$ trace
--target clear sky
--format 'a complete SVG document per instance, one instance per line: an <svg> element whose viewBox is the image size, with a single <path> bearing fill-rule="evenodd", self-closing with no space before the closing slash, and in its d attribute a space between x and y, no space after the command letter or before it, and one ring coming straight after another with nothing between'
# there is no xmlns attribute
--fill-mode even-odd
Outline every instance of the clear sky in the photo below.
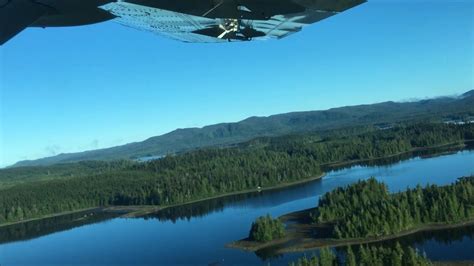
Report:
<svg viewBox="0 0 474 266"><path fill-rule="evenodd" d="M363 5L306 28L301 32L285 39L260 42L213 44L189 44L172 41L150 33L137 31L111 22L88 26L69 28L28 29L0 48L0 166L6 166L20 160L38 158L64 152L72 152L114 146L162 134L178 128L197 127L220 122L235 122L250 116L262 116L293 111L326 109L339 106L395 100L402 101L444 95L456 95L474 88L474 1L406 0L398 1L373 0Z"/></svg>

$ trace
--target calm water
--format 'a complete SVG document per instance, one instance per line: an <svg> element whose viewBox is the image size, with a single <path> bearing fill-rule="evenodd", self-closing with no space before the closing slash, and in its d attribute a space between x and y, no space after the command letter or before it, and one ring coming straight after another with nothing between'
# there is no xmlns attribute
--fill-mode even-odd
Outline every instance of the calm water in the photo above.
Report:
<svg viewBox="0 0 474 266"><path fill-rule="evenodd" d="M387 183L391 191L398 191L421 184L432 183L442 185L451 183L459 177L474 174L474 151L470 150L431 158L396 158L371 163L364 166L359 165L332 171L324 179L285 189L235 196L172 208L143 218L113 218L96 214L84 218L84 213L0 230L0 265L119 265L207 265L215 263L219 265L262 265L263 261L276 265L284 265L303 254L295 253L272 258L270 254L258 254L225 248L226 243L246 237L251 223L259 216L269 213L275 216L316 206L319 196L332 189L374 176ZM429 258L440 260L450 260L455 259L474 260L474 227L441 232L422 233L400 239L404 245L412 245L425 252ZM390 245L391 241L381 244Z"/></svg>

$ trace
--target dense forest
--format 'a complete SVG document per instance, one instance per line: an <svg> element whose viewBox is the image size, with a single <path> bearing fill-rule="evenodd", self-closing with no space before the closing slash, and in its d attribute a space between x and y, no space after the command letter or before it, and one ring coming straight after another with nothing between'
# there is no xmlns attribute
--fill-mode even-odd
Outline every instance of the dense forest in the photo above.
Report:
<svg viewBox="0 0 474 266"><path fill-rule="evenodd" d="M333 237L340 239L377 237L394 234L415 228L421 225L455 223L474 218L474 176L461 178L453 184L446 186L430 185L424 188L420 186L400 193L390 194L385 184L379 182L373 178L343 188L339 188L327 193L320 198L318 206L312 214L313 222L331 224Z"/></svg>
<svg viewBox="0 0 474 266"><path fill-rule="evenodd" d="M34 181L44 180L63 179L100 174L125 169L131 166L135 162L126 160L120 160L118 161L83 161L75 163L71 163L59 164L51 166L40 166L24 167L6 168L0 170L0 189L13 186L22 183Z"/></svg>
<svg viewBox="0 0 474 266"><path fill-rule="evenodd" d="M260 242L266 242L281 238L285 236L285 226L278 218L274 219L269 215L268 215L257 218L256 222L253 222L249 233L249 239Z"/></svg>
<svg viewBox="0 0 474 266"><path fill-rule="evenodd" d="M474 125L418 124L414 125L400 125L390 129L382 130L366 127L329 132L318 132L309 134L272 138L261 138L233 147L204 149L142 163L127 161L112 162L108 163L92 162L44 167L25 167L0 170L0 223L13 222L63 212L99 206L122 205L171 205L261 187L267 187L307 179L321 174L321 165L344 161L376 158L409 151L414 149L451 143L461 143L469 139L474 139ZM2 186L2 180L8 180L8 186ZM15 183L15 176L19 177L22 183ZM345 229L342 224L339 229L342 233ZM39 176L40 181L30 181Z"/></svg>
<svg viewBox="0 0 474 266"><path fill-rule="evenodd" d="M337 257L336 255L332 250L325 248L321 249L318 255L314 255L310 257L303 257L289 264L291 266L330 266L343 265L347 266L368 265L405 266L422 266L433 265L426 257L420 255L417 251L410 247L402 248L398 242L393 248L387 247L371 247L362 245L354 249L350 246L345 249L341 257Z"/></svg>
<svg viewBox="0 0 474 266"><path fill-rule="evenodd" d="M284 152L290 155L300 155L314 159L320 164L331 163L342 161L356 160L378 158L405 152L418 148L427 147L431 147L451 143L462 142L466 140L474 140L474 124L460 125L430 124L416 124L408 126L399 126L385 130L372 130L366 127L359 127L342 130L325 132L318 132L318 134L297 135L281 137L255 139L249 143L255 146L265 146L268 150Z"/></svg>

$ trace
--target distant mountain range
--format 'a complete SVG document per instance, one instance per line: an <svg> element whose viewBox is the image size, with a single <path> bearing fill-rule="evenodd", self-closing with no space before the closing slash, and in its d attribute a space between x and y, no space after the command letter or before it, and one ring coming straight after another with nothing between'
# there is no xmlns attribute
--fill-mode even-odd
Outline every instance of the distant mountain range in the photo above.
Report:
<svg viewBox="0 0 474 266"><path fill-rule="evenodd" d="M312 131L333 129L351 126L364 125L379 125L408 121L430 120L437 121L462 119L468 117L474 117L474 89L458 97L441 97L432 99L409 102L386 102L374 104L342 107L321 111L296 112L263 117L252 117L236 123L224 123L212 125L201 128L193 128L179 129L163 135L152 137L144 141L109 148L76 153L60 154L55 156L34 160L22 161L17 163L12 167L47 165L88 160L103 160L132 159L178 153L204 147L237 144L257 137L268 136L277 136Z"/></svg>

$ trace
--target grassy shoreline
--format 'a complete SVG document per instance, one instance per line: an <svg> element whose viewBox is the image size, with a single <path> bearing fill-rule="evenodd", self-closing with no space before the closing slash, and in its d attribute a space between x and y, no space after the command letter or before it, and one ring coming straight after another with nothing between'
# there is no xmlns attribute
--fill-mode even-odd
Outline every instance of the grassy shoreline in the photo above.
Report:
<svg viewBox="0 0 474 266"><path fill-rule="evenodd" d="M281 254L295 252L302 252L327 247L337 247L351 245L356 245L374 243L399 238L421 232L442 230L474 225L474 217L468 220L461 221L456 223L434 223L416 226L413 228L394 234L376 237L361 238L355 239L343 239L321 238L317 239L312 236L312 230L325 228L325 225L315 224L311 224L307 218L309 214L314 208L282 215L278 218L285 222L290 224L287 227L287 234L285 238L263 243L251 241L247 238L226 244L226 247L238 249L253 252L269 248L274 248L276 253Z"/></svg>
<svg viewBox="0 0 474 266"><path fill-rule="evenodd" d="M71 211L69 211L58 213L48 215L40 216L42 217L33 218L15 222L4 223L0 224L0 228L18 224L26 223L34 221L61 216L66 215L83 212L90 211L94 210L101 209L101 207L89 207L91 208L87 208Z"/></svg>

